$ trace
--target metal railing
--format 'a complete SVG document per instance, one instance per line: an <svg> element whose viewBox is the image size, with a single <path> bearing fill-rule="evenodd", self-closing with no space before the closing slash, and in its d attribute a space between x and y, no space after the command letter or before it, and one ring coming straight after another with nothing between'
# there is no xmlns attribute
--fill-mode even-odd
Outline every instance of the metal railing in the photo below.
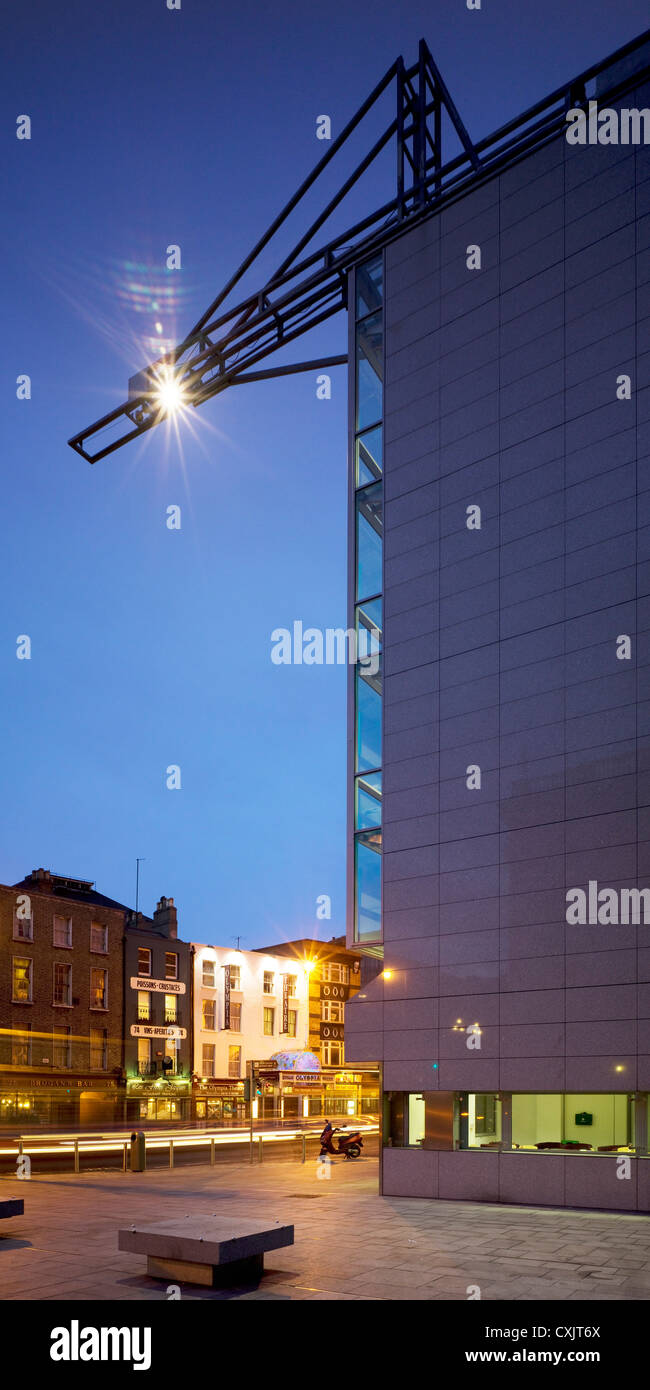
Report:
<svg viewBox="0 0 650 1390"><path fill-rule="evenodd" d="M177 1134L145 1133L145 1169L147 1152L167 1150L169 1167L174 1169L177 1150L208 1148L210 1165L215 1166L217 1149L224 1146L248 1148L249 1163L262 1162L265 1146L294 1144L294 1151L303 1164L307 1161L307 1143L320 1143L320 1129L303 1130L296 1129L288 1132L274 1131L254 1134L252 1139L248 1132L203 1134ZM22 1136L5 1147L0 1139L0 1157L16 1157L16 1168L23 1157L50 1156L72 1158L74 1172L79 1174L81 1155L93 1154L98 1157L121 1153L121 1169L126 1172L129 1168L130 1137L123 1135L90 1135L84 1136L44 1136L42 1140L35 1136ZM379 1133L379 1125L358 1125L363 1137ZM238 1161L238 1156L230 1154L227 1161Z"/></svg>

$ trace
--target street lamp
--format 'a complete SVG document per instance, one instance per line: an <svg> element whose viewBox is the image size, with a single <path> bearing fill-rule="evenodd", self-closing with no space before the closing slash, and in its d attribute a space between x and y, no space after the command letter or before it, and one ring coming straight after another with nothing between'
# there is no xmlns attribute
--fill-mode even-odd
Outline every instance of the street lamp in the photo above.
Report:
<svg viewBox="0 0 650 1390"><path fill-rule="evenodd" d="M171 416L175 415L183 406L185 399L183 387L177 376L168 369L159 379L156 388L155 397L156 403L161 413Z"/></svg>

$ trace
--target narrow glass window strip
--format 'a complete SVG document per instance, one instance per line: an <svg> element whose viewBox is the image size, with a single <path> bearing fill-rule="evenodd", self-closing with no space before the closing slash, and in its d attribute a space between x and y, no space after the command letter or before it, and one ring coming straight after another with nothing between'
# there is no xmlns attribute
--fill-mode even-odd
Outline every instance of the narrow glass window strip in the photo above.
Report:
<svg viewBox="0 0 650 1390"><path fill-rule="evenodd" d="M362 674L361 669L357 667L356 682L356 772L365 772L381 768L382 703L380 691L370 678L366 679Z"/></svg>
<svg viewBox="0 0 650 1390"><path fill-rule="evenodd" d="M383 560L383 330L383 259L378 255L356 270L356 324L354 482L356 491L355 556L355 627L357 663L355 674L354 891L354 939L360 943L381 941L381 769L382 737L382 675L381 671Z"/></svg>
<svg viewBox="0 0 650 1390"><path fill-rule="evenodd" d="M356 643L357 662L366 678L374 678L376 687L381 688L382 659L382 601L380 597L357 605L355 613Z"/></svg>
<svg viewBox="0 0 650 1390"><path fill-rule="evenodd" d="M356 500L357 521L356 526L356 556L357 574L356 595L358 601L381 593L383 581L382 569L383 549L382 539L383 533L383 489L381 484L375 484L358 492Z"/></svg>
<svg viewBox="0 0 650 1390"><path fill-rule="evenodd" d="M362 942L376 941L381 939L381 831L358 833L355 843L355 940Z"/></svg>
<svg viewBox="0 0 650 1390"><path fill-rule="evenodd" d="M383 460L382 425L377 425L357 437L356 442L355 487L362 487L381 480L382 476Z"/></svg>
<svg viewBox="0 0 650 1390"><path fill-rule="evenodd" d="M381 826L381 791L382 775L380 771L357 776L355 784L355 830L362 830L373 829Z"/></svg>
<svg viewBox="0 0 650 1390"><path fill-rule="evenodd" d="M356 275L356 319L361 318L381 307L383 303L383 265L381 253L371 260L358 267Z"/></svg>
<svg viewBox="0 0 650 1390"><path fill-rule="evenodd" d="M380 422L383 414L383 313L376 313L359 323L357 331L356 367L356 430L362 431Z"/></svg>

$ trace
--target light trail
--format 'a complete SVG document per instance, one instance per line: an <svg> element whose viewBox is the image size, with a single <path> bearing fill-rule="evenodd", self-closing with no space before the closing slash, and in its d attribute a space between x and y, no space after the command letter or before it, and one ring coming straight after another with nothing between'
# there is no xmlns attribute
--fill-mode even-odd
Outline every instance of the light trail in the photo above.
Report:
<svg viewBox="0 0 650 1390"><path fill-rule="evenodd" d="M130 1143L131 1136L130 1132L122 1135L100 1136L85 1142L81 1138L67 1135L51 1136L41 1141L32 1136L15 1140L12 1147L0 1147L0 1157L18 1157L20 1153L35 1155L73 1155L77 1145L79 1154L122 1152L125 1144ZM191 1148L204 1147L214 1141L215 1145L250 1144L250 1131L214 1131L167 1133L145 1134L145 1149L168 1149L171 1141L175 1148ZM319 1139L317 1130L290 1129L254 1131L253 1140L275 1143L304 1138L309 1139ZM378 1126L356 1126L362 1136L380 1132ZM351 1133L356 1131L350 1126Z"/></svg>

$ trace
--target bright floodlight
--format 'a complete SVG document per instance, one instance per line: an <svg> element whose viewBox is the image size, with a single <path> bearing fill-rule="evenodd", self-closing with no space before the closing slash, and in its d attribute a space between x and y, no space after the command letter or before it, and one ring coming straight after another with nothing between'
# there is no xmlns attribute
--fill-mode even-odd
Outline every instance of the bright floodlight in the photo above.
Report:
<svg viewBox="0 0 650 1390"><path fill-rule="evenodd" d="M184 399L182 387L177 378L170 372L160 381L157 388L157 403L161 411L169 415L175 414L182 406Z"/></svg>

